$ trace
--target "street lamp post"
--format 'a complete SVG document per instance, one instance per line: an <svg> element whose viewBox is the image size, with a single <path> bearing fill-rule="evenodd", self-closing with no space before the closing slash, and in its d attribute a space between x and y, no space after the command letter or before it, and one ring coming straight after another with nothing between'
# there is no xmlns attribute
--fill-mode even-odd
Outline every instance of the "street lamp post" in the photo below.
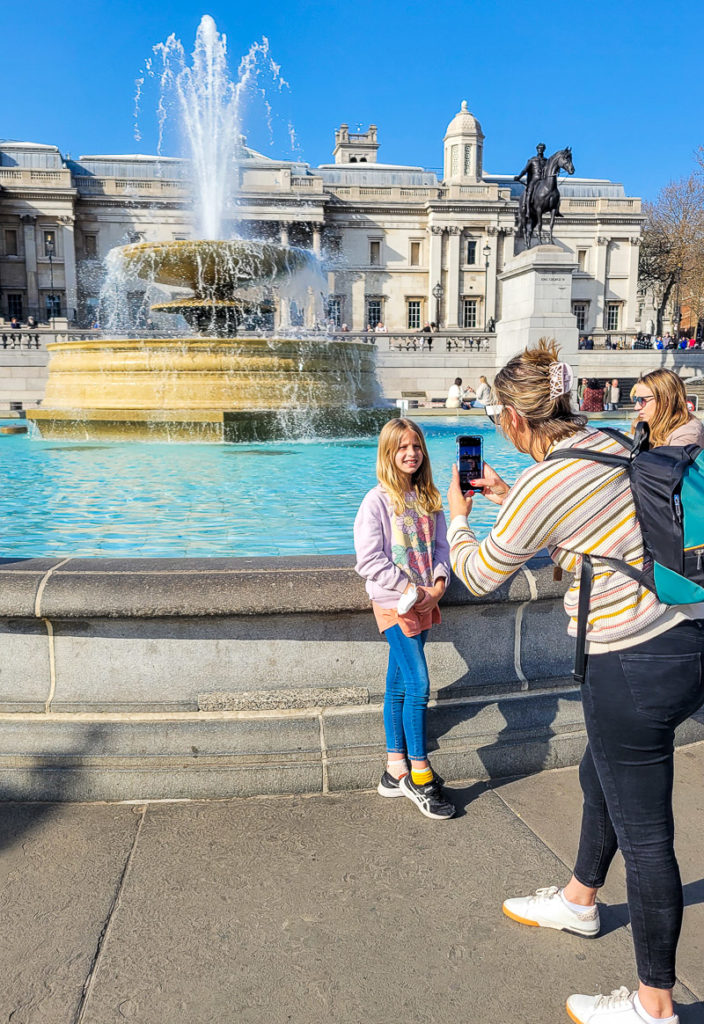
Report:
<svg viewBox="0 0 704 1024"><path fill-rule="evenodd" d="M491 252L490 246L488 244L482 249L485 260L485 280L484 299L485 305L484 328L485 332L487 331L488 317L488 281L489 259Z"/></svg>
<svg viewBox="0 0 704 1024"><path fill-rule="evenodd" d="M54 292L53 269L53 260L55 249L54 242L52 236L45 239L45 253L49 259L50 273L50 292L51 314L51 322L52 330L55 330L55 315Z"/></svg>
<svg viewBox="0 0 704 1024"><path fill-rule="evenodd" d="M441 283L439 282L432 288L432 293L436 301L436 321L437 329L440 329L440 304L444 294L444 289Z"/></svg>

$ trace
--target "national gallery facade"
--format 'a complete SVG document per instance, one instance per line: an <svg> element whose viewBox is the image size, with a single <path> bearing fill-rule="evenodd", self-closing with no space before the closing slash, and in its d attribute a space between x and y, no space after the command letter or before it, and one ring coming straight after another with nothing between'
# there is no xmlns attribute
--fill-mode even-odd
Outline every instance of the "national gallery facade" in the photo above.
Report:
<svg viewBox="0 0 704 1024"><path fill-rule="evenodd" d="M310 248L322 258L328 286L327 306L321 314L356 332L381 321L391 331L420 329L426 321L438 321L443 328L481 331L502 317L501 270L514 253L516 208L524 186L512 180L528 154L517 154L512 174L486 174L483 168L484 134L464 102L444 133L443 176L422 167L379 163L376 125L355 134L344 123L335 133L334 162L315 167L304 163L269 159L243 145L237 165L237 233ZM111 248L131 242L180 239L193 237L192 201L186 160L139 155L66 157L53 145L0 141L0 320L35 318L69 328L89 327L98 321L98 296L104 273L103 261ZM580 331L598 336L634 333L641 328L637 281L639 242L643 221L640 199L626 196L623 186L605 179L559 178L562 217L556 222L555 239L574 252L571 305ZM307 322L312 312L280 301L275 314L278 328Z"/></svg>

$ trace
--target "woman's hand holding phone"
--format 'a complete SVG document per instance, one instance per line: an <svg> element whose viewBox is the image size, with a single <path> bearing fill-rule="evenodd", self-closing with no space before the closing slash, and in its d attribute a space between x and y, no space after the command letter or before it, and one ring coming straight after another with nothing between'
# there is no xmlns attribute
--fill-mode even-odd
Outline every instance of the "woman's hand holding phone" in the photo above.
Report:
<svg viewBox="0 0 704 1024"><path fill-rule="evenodd" d="M479 491L490 501L498 505L502 505L510 489L508 485L495 471L488 463L484 463L484 476L471 481L475 491ZM451 519L457 516L468 516L472 508L472 492L464 494L460 486L458 467L453 464L452 475L452 481L447 495Z"/></svg>
<svg viewBox="0 0 704 1024"><path fill-rule="evenodd" d="M476 490L480 490L484 497L490 501L498 505L502 505L509 491L509 486L486 461L484 464L484 474L482 478L471 481Z"/></svg>

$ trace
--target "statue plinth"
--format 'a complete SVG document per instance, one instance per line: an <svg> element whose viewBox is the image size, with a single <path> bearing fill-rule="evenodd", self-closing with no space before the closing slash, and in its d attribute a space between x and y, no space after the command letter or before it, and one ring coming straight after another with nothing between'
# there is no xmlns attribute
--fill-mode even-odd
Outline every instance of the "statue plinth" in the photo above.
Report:
<svg viewBox="0 0 704 1024"><path fill-rule="evenodd" d="M568 362L576 361L579 334L572 308L572 275L578 268L575 254L563 245L539 245L522 252L506 263L499 279L502 285L502 317L496 326L496 346L497 366L503 366L511 358L543 337L556 339L560 346L562 358Z"/></svg>

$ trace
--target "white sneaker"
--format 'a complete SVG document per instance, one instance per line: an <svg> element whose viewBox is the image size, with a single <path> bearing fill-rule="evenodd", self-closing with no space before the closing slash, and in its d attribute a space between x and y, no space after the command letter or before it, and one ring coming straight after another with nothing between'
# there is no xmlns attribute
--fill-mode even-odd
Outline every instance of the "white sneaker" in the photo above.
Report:
<svg viewBox="0 0 704 1024"><path fill-rule="evenodd" d="M571 932L586 937L595 937L600 929L599 912L597 906L585 907L583 912L576 912L566 905L562 896L562 890L555 886L538 889L533 896L507 899L503 904L503 912L510 918L520 923L532 926L538 926Z"/></svg>
<svg viewBox="0 0 704 1024"><path fill-rule="evenodd" d="M644 1024L644 1018L638 1013L634 1002L635 992L631 992L623 986L607 996L603 995L592 996L576 994L569 997L566 1004L567 1013L575 1024L623 1024ZM670 1024L679 1024L679 1019L677 1015L667 1019Z"/></svg>

